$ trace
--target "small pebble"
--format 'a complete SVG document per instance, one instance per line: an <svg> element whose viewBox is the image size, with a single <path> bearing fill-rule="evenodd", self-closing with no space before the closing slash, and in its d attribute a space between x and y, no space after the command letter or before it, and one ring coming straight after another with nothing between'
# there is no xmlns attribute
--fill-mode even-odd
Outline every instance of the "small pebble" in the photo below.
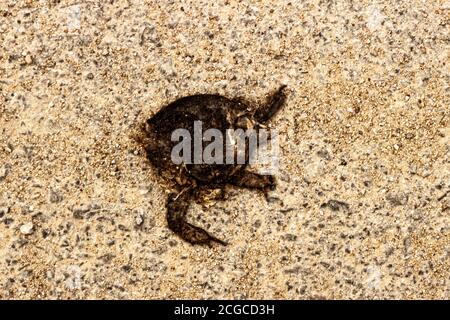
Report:
<svg viewBox="0 0 450 320"><path fill-rule="evenodd" d="M143 214L140 211L136 216L135 218L135 222L136 226L141 226L143 224L144 220Z"/></svg>
<svg viewBox="0 0 450 320"><path fill-rule="evenodd" d="M20 232L25 235L28 235L33 233L33 224L31 222L23 224L20 228Z"/></svg>
<svg viewBox="0 0 450 320"><path fill-rule="evenodd" d="M4 166L0 168L0 181L4 180L6 177L8 173L8 171L6 167Z"/></svg>
<svg viewBox="0 0 450 320"><path fill-rule="evenodd" d="M26 55L25 60L26 63L28 64L32 64L33 60L31 56L32 55Z"/></svg>

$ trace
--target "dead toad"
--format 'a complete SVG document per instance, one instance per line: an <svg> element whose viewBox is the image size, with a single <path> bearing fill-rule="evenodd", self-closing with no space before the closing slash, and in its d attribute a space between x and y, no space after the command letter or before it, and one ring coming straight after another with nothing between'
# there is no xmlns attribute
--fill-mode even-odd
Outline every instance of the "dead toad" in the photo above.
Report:
<svg viewBox="0 0 450 320"><path fill-rule="evenodd" d="M201 202L206 193L212 190L222 190L218 194L223 196L224 187L228 185L265 191L272 190L276 187L273 175L261 175L247 170L248 156L243 164L207 163L186 163L176 164L171 158L173 148L178 142L172 140L172 133L178 129L184 129L194 135L194 123L201 121L203 131L213 128L220 130L225 135L227 129L261 129L280 110L285 101L285 86L281 86L278 90L269 96L266 103L260 106L254 106L240 98L230 99L220 95L206 94L193 95L181 98L165 106L146 122L143 136L140 140L144 147L149 161L163 178L171 183L174 192L169 194L166 205L167 211L166 216L169 228L187 242L194 244L209 244L214 241L225 246L225 242L211 235L206 231L186 221L186 217L191 201ZM202 143L206 146L208 142L204 138Z"/></svg>

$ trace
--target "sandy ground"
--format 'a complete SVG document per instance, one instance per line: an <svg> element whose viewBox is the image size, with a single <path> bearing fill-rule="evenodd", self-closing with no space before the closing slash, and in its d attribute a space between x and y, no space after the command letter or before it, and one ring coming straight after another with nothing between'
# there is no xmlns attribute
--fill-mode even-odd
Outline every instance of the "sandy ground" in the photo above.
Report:
<svg viewBox="0 0 450 320"><path fill-rule="evenodd" d="M27 1L1 0L0 11L0 298L19 298L118 298L276 298L294 299L327 298L450 298L450 43L450 1L286 1L203 1ZM277 174L278 188L269 199L253 191L230 189L228 201L215 203L210 209L195 204L189 213L190 219L231 244L226 247L189 246L166 227L164 204L167 194L132 137L133 128L173 99L196 93L219 93L230 97L241 96L258 103L281 84L289 85L287 105L272 124L280 134L281 166Z"/></svg>

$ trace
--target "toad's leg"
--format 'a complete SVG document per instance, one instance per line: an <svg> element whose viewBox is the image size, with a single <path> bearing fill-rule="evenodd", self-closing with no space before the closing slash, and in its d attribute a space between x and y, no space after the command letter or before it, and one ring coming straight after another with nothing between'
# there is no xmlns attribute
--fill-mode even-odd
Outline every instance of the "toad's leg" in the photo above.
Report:
<svg viewBox="0 0 450 320"><path fill-rule="evenodd" d="M256 110L254 117L257 122L263 124L270 120L281 108L284 104L286 97L284 90L286 87L286 85L283 85L272 95L268 98L267 103Z"/></svg>
<svg viewBox="0 0 450 320"><path fill-rule="evenodd" d="M276 186L275 180L273 176L269 175L262 175L248 171L242 169L242 171L233 176L230 180L229 183L236 186L241 187L253 189L257 189L265 191L266 193L270 190L274 190Z"/></svg>
<svg viewBox="0 0 450 320"><path fill-rule="evenodd" d="M169 228L183 239L192 244L209 244L212 242L216 242L226 246L225 242L212 236L202 229L187 222L186 217L189 207L192 195L191 191L187 191L178 195L172 194L169 195L167 203L167 220Z"/></svg>

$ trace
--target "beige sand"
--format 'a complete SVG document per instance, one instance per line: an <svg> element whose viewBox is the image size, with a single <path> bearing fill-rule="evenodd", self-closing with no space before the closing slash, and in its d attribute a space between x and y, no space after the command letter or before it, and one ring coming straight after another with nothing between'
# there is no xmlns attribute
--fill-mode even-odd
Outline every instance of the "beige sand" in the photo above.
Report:
<svg viewBox="0 0 450 320"><path fill-rule="evenodd" d="M268 1L207 0L189 1L30 1L1 0L0 11L0 298L287 298L450 298L450 86L450 2L441 0L422 1ZM166 227L164 204L167 190L159 184L142 151L130 137L134 127L171 100L194 93L218 93L232 97L240 95L257 102L284 82L290 89L287 105L272 125L280 131L281 167L277 174L278 188L268 203L261 194L245 190L230 190L230 199L206 209L195 204L190 213L190 220L231 243L228 247L205 248L184 243Z"/></svg>

